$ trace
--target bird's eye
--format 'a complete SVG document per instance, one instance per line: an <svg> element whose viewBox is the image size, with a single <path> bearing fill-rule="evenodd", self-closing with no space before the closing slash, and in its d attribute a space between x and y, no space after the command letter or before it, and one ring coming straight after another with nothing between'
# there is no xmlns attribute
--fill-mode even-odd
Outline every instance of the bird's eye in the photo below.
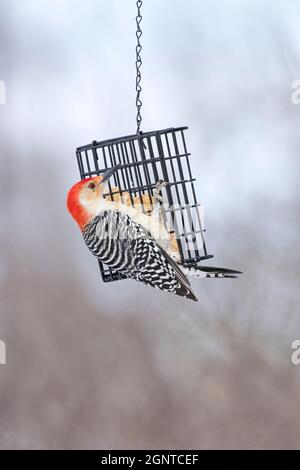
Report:
<svg viewBox="0 0 300 470"><path fill-rule="evenodd" d="M94 190L96 186L95 183L94 184L93 182L89 184L88 187L90 189Z"/></svg>

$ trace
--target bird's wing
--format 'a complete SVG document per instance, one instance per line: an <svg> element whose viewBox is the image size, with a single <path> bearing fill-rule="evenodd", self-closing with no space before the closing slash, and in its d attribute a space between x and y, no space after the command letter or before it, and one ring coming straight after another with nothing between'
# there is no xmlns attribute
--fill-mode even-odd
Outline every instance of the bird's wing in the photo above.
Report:
<svg viewBox="0 0 300 470"><path fill-rule="evenodd" d="M149 286L177 294L193 300L198 300L192 290L189 282L179 267L164 250L159 246L146 229L135 221L127 214L119 211L105 210L98 215L84 230L83 235L86 243L91 252L101 261L109 267L121 273L126 277L135 279Z"/></svg>

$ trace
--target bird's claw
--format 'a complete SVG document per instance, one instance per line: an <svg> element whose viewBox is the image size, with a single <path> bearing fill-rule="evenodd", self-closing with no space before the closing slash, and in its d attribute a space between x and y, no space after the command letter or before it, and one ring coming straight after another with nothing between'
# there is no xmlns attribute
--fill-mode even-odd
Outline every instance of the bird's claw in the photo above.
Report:
<svg viewBox="0 0 300 470"><path fill-rule="evenodd" d="M162 189L165 187L169 185L169 183L162 180L158 181L155 188L153 192L153 196L154 200L159 202L163 204L165 203L164 199L160 194Z"/></svg>

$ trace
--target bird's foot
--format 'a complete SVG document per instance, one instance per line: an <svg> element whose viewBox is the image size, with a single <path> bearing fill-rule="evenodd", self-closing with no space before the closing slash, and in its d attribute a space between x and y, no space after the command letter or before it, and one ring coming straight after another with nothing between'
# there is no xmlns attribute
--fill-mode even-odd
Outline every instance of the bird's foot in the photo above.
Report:
<svg viewBox="0 0 300 470"><path fill-rule="evenodd" d="M164 219L164 211L168 206L167 202L165 200L161 195L161 190L169 184L169 183L160 180L156 185L155 189L153 191L153 202L154 200L153 209L153 216L158 218L161 221L165 220Z"/></svg>
<svg viewBox="0 0 300 470"><path fill-rule="evenodd" d="M153 192L153 197L156 206L160 207L160 203L161 204L164 206L166 204L165 199L161 196L161 192L163 188L169 185L169 183L162 180L158 181L155 188Z"/></svg>

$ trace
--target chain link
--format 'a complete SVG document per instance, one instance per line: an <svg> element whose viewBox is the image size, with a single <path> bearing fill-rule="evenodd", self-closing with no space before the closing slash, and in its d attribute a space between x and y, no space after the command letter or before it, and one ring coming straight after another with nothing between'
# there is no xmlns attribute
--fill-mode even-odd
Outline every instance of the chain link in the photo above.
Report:
<svg viewBox="0 0 300 470"><path fill-rule="evenodd" d="M137 23L136 39L137 37L136 56L136 100L137 114L136 118L137 126L137 135L142 131L140 129L142 120L141 111L142 104L141 97L141 93L142 89L141 84L141 71L142 61L141 56L142 46L140 40L142 35L142 31L140 26L142 19L141 10L142 4L142 0L137 0L136 4L137 8L136 25Z"/></svg>

